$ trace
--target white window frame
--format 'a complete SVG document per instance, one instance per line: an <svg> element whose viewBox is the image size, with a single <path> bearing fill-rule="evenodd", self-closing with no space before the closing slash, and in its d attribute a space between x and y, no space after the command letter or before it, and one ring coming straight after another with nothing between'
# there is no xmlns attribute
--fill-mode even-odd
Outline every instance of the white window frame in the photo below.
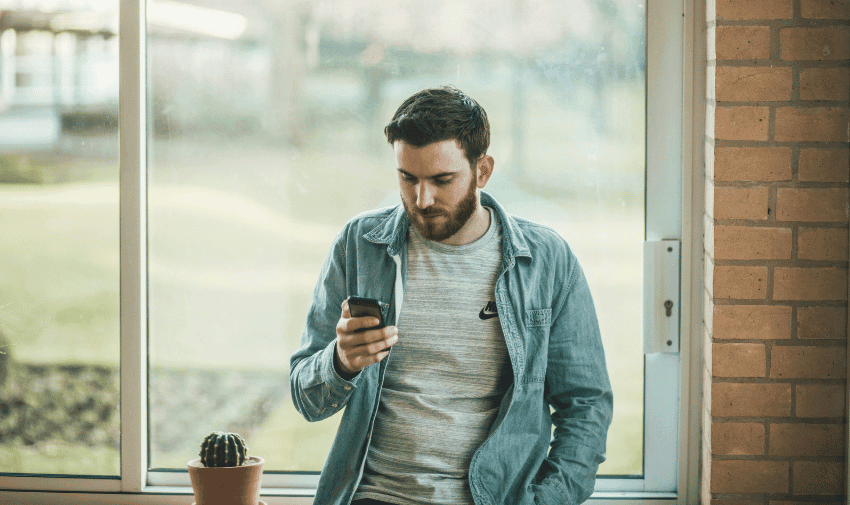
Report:
<svg viewBox="0 0 850 505"><path fill-rule="evenodd" d="M647 0L647 147L646 240L675 239L681 240L680 337L679 353L646 355L645 403L654 406L645 413L645 467L643 479L599 478L591 503L645 504L696 503L698 494L702 318L702 197L702 170L693 169L702 166L702 95L693 93L702 78L703 59L695 56L702 45L701 14L702 3L683 0ZM192 492L186 473L147 471L147 326L146 145L147 141L145 0L120 0L120 92L120 180L121 416L121 476L113 478L82 478L19 476L0 476L0 502L28 504L186 504ZM318 476L299 474L266 474L261 499L270 505L311 504ZM660 411L677 415L652 415Z"/></svg>

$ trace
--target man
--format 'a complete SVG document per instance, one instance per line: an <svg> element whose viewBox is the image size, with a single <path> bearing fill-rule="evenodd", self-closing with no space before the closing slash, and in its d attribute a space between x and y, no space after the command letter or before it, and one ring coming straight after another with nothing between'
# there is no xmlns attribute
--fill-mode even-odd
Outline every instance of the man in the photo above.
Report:
<svg viewBox="0 0 850 505"><path fill-rule="evenodd" d="M598 465L604 460L606 436L612 413L612 395L594 308L583 272L565 241L552 230L508 214L484 189L494 171L494 158L486 153L490 134L486 113L475 101L454 87L422 90L403 102L384 131L394 151L402 205L365 213L353 218L336 237L315 289L300 349L292 355L290 382L294 406L311 422L344 411L339 430L319 481L315 504L578 504L591 494ZM386 328L368 330L379 322L371 317L350 317L348 296L375 298L383 304Z"/></svg>

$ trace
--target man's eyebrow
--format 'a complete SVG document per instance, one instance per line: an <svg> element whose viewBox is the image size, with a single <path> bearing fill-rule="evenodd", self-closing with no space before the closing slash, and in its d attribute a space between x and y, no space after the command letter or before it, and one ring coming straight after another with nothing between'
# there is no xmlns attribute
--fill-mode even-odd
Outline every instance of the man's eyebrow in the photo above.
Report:
<svg viewBox="0 0 850 505"><path fill-rule="evenodd" d="M447 171L449 172L444 172L436 174L426 178L432 180L444 177L456 175L458 172ZM417 178L414 175L400 168L396 170L403 175L408 177L412 177Z"/></svg>

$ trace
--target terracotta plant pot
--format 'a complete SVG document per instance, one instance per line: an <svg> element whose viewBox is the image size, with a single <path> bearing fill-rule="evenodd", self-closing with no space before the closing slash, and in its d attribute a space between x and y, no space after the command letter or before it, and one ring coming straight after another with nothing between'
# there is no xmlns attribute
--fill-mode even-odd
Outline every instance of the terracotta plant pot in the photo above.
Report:
<svg viewBox="0 0 850 505"><path fill-rule="evenodd" d="M188 469L197 505L257 505L263 503L259 501L259 496L264 458L249 456L244 465L233 467L205 467L198 458L188 463Z"/></svg>

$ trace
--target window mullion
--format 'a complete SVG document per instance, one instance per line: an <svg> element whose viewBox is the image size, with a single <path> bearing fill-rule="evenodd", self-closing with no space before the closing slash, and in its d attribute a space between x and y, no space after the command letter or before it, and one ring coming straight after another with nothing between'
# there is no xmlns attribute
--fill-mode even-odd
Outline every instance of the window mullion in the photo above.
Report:
<svg viewBox="0 0 850 505"><path fill-rule="evenodd" d="M120 0L119 52L120 202L121 395L121 487L124 492L140 492L145 486L147 463L147 354L146 209L146 121L145 50L145 0Z"/></svg>
<svg viewBox="0 0 850 505"><path fill-rule="evenodd" d="M650 241L675 239L682 240L683 158L683 56L684 3L680 0L652 0L647 2L646 35L646 216L645 240ZM678 473L681 469L678 446L682 441L679 435L679 420L683 414L681 408L687 401L679 397L682 366L680 354L646 354L644 405L644 485L647 492L676 492L678 483ZM687 321L689 307L682 306L682 287L680 283L680 298L673 301L680 306L680 317ZM683 329L679 326L680 343Z"/></svg>

